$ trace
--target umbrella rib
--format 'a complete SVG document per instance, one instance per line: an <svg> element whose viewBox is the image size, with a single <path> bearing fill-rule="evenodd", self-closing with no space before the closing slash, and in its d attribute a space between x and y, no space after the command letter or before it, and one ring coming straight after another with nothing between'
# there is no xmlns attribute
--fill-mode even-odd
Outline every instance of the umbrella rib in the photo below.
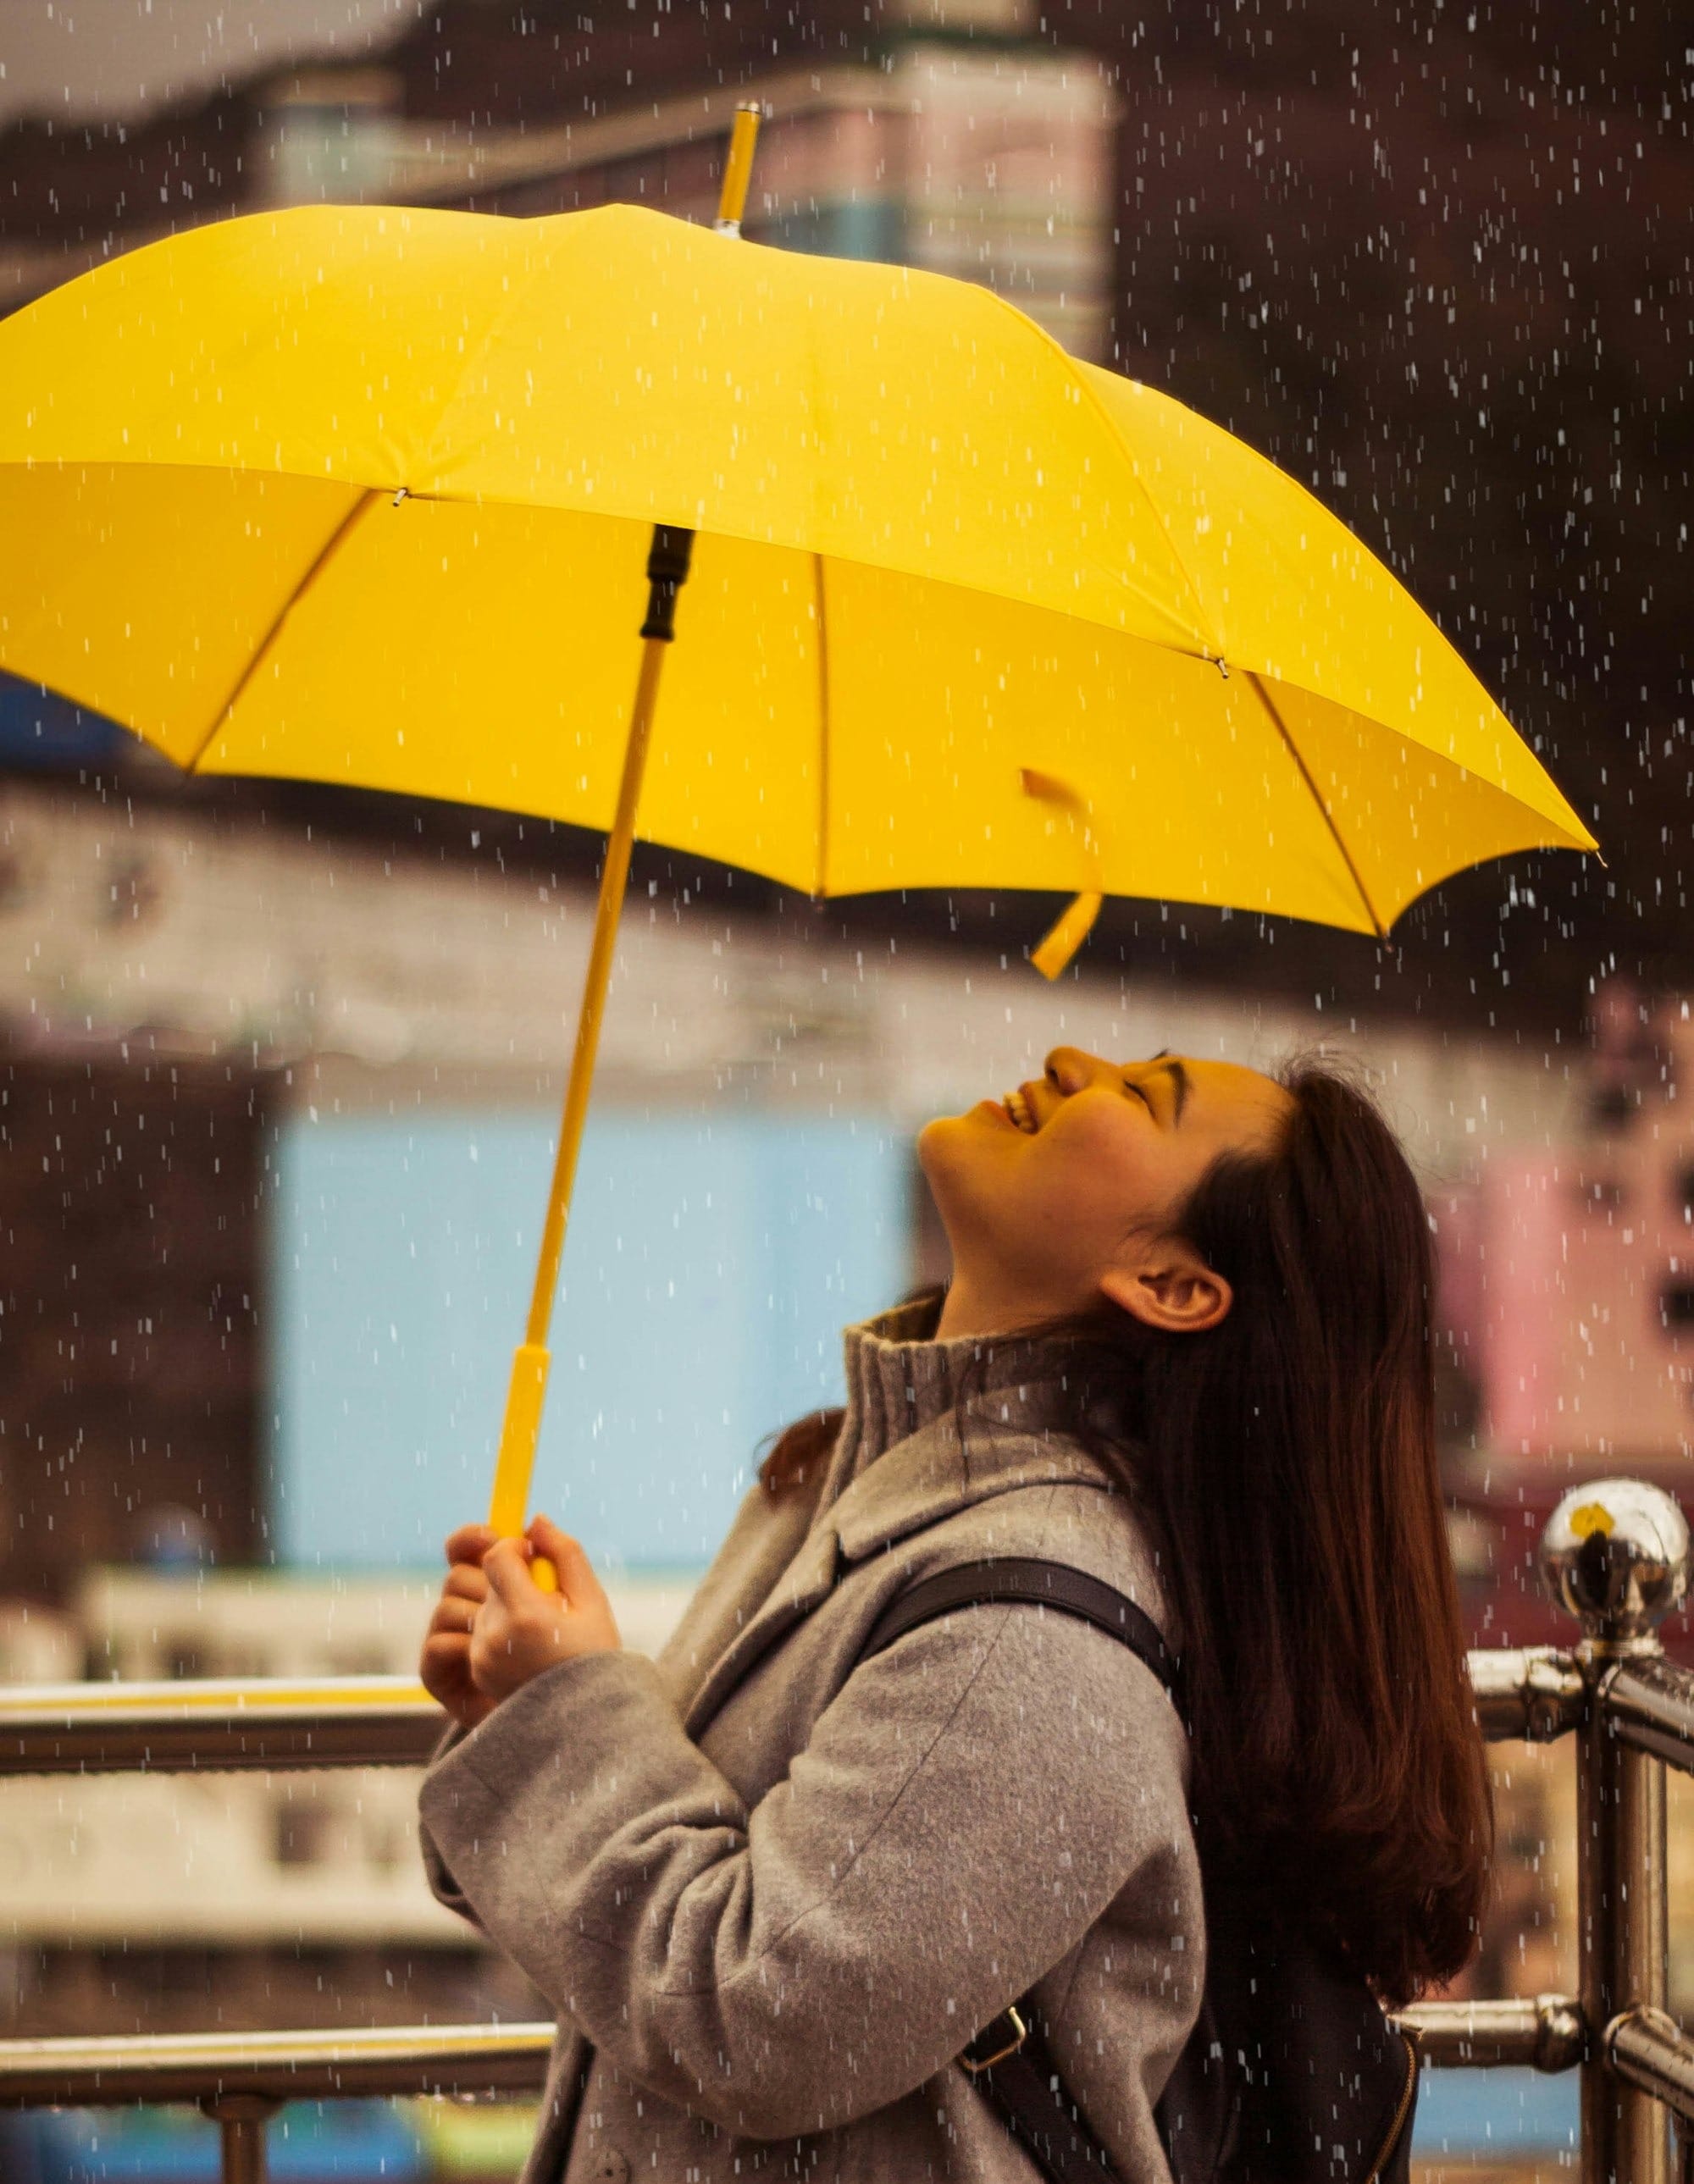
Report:
<svg viewBox="0 0 1694 2184"><path fill-rule="evenodd" d="M186 771L197 772L212 743L275 648L288 617L370 507L382 495L382 488L366 488L335 526L293 587L243 667L228 696L187 765Z"/></svg>
<svg viewBox="0 0 1694 2184"><path fill-rule="evenodd" d="M1134 459L1116 426L1091 388L1084 386L1085 393L1131 463L1132 477L1194 602L1197 620L1205 632L1212 637L1215 657L1223 659L1223 647L1210 622L1197 585L1172 537L1170 528L1153 494L1134 465Z"/></svg>
<svg viewBox="0 0 1694 2184"><path fill-rule="evenodd" d="M1326 798L1320 792L1304 757L1258 674L1247 670L1246 677L1270 718L1312 797L1322 814L1336 849L1345 865L1376 937L1386 942L1389 930L1377 911L1357 864L1340 833Z"/></svg>
<svg viewBox="0 0 1694 2184"><path fill-rule="evenodd" d="M822 898L827 892L830 777L830 687L824 563L822 553L813 553L817 644L819 724L819 777L815 897Z"/></svg>
<svg viewBox="0 0 1694 2184"><path fill-rule="evenodd" d="M1133 453L1117 423L1062 343L1045 327L1031 319L1003 296L990 289L984 292L1035 335L1063 361L1081 398L1088 404L1109 437L1129 465L1132 481L1143 499L1175 566L1190 595L1201 630L1212 640L1215 658L1223 658L1223 648L1212 627L1195 580L1179 552L1156 500L1141 476Z"/></svg>

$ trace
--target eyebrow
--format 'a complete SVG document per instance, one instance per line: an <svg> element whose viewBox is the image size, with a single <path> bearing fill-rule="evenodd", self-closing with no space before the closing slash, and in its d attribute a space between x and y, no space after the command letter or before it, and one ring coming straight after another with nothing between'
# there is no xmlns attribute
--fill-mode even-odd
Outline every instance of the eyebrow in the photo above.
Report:
<svg viewBox="0 0 1694 2184"><path fill-rule="evenodd" d="M1191 1089L1191 1082L1189 1073L1181 1060L1169 1056L1167 1050L1162 1050L1151 1059L1168 1072L1173 1080L1174 1089L1174 1119L1176 1123L1180 1124Z"/></svg>

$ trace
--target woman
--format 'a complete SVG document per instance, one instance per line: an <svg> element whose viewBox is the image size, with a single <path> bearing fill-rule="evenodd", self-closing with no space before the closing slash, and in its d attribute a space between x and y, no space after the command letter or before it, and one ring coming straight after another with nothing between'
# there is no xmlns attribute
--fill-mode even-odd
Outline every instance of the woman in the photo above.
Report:
<svg viewBox="0 0 1694 2184"><path fill-rule="evenodd" d="M847 1409L794 1427L777 1444L677 1633L656 1664L627 1652L582 1551L542 1518L522 1543L461 1530L423 1653L423 1679L458 1722L422 1791L426 1852L442 1897L479 1921L559 2008L561 2029L528 2176L532 2184L776 2175L1028 2181L1034 2171L956 2057L971 2036L1031 1990L1065 2087L1125 2184L1167 2176L1155 2107L1200 2008L1206 1942L1199 1881L1250 1889L1398 2003L1457 1970L1472 1951L1490 1834L1480 1746L1468 1699L1434 1461L1426 1216L1403 1155L1368 1100L1329 1070L1303 1065L1275 1082L1236 1066L1166 1055L1126 1067L1061 1047L1039 1080L923 1130L918 1149L954 1253L946 1294L847 1331ZM1182 1653L1192 1740L1150 1669L1098 1628L1020 1603L973 1606L860 1658L883 1608L926 1573L1005 1556L1059 1560L1131 1596ZM529 1581L533 1552L554 1560L559 1595Z"/></svg>

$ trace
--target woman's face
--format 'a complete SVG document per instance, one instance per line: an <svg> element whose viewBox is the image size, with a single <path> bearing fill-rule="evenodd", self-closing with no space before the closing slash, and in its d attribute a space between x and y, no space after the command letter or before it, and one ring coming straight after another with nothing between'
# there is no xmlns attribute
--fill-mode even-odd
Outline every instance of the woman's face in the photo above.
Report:
<svg viewBox="0 0 1694 2184"><path fill-rule="evenodd" d="M1162 1053L1148 1061L1116 1063L1069 1046L1049 1054L1045 1073L1000 1100L984 1100L965 1114L932 1121L918 1136L918 1155L949 1235L955 1263L946 1333L1018 1324L1091 1309L1104 1295L1149 1319L1157 1315L1140 1306L1167 1296L1198 1325L1211 1324L1229 1308L1228 1287L1208 1318L1206 1296L1192 1292L1193 1252L1169 1239L1170 1219L1221 1152L1268 1149L1292 1109L1290 1095L1267 1077L1237 1065Z"/></svg>

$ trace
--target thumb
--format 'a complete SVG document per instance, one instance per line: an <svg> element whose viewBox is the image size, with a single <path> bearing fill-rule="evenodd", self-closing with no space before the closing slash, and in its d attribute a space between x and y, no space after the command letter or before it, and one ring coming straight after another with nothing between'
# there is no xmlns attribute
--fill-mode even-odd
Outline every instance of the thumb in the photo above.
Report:
<svg viewBox="0 0 1694 2184"><path fill-rule="evenodd" d="M516 1607L537 1591L528 1570L529 1550L526 1540L504 1537L484 1552L482 1568L495 1596L509 1609Z"/></svg>
<svg viewBox="0 0 1694 2184"><path fill-rule="evenodd" d="M566 1534L548 1518L538 1515L531 1521L527 1535L538 1554L544 1556L554 1567L564 1597L571 1607L577 1609L587 1602L605 1602L605 1592L583 1548L575 1538Z"/></svg>

